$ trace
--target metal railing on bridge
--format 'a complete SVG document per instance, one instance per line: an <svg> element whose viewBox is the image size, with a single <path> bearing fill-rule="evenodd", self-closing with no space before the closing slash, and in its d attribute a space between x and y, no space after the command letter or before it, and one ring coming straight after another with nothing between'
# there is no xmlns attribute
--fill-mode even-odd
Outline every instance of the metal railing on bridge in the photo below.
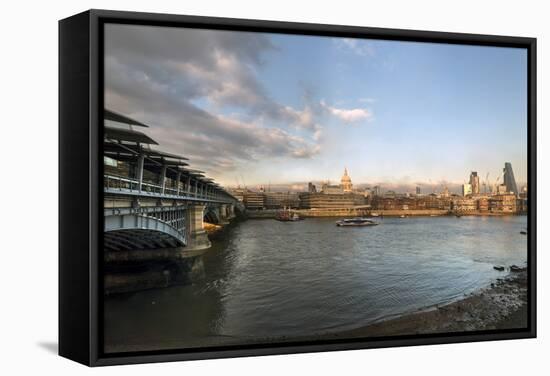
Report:
<svg viewBox="0 0 550 376"><path fill-rule="evenodd" d="M141 183L138 179L106 174L104 177L104 192L112 194L124 194L144 196L155 197L162 197L176 199L198 200L205 201L228 202L232 201L229 197L225 197L218 192L205 189L192 188L190 189L181 189L163 186L159 184L155 184L143 181Z"/></svg>

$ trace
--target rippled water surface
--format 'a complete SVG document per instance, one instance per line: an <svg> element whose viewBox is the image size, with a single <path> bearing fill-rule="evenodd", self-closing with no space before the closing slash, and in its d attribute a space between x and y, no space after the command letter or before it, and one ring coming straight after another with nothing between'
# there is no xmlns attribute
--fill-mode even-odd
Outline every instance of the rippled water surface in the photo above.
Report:
<svg viewBox="0 0 550 376"><path fill-rule="evenodd" d="M504 217L443 217L385 218L375 227L340 228L335 226L335 219L308 219L295 223L270 220L250 220L233 225L198 261L204 265L204 277L191 285L172 287L110 297L105 299L105 342L107 351L119 351L207 346L267 339L291 339L296 336L320 334L356 328L384 318L455 300L491 282L504 274L493 269L493 265L524 265L527 255L527 238L518 232L526 227L526 216Z"/></svg>

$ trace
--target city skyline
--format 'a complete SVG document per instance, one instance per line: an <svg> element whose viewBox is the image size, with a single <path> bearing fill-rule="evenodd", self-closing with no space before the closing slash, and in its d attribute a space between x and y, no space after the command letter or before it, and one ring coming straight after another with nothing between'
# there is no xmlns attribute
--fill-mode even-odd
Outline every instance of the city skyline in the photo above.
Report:
<svg viewBox="0 0 550 376"><path fill-rule="evenodd" d="M421 194L440 193L447 189L451 193L458 194L462 194L463 184L468 183L468 179L464 179L464 182L452 182L444 180L429 182L413 182L369 181L363 182L354 180L352 172L348 171L349 175L352 180L354 189L361 190L367 189L371 190L378 186L382 193L392 191L398 193L414 193L420 188ZM267 192L299 192L308 191L308 183L313 183L319 189L324 184L337 185L341 183L339 178L308 181L299 181L283 183L275 183L269 182L262 184L247 185L245 181L238 181L234 184L228 184L227 187L233 189L240 188L244 188L256 191L263 190ZM500 174L498 181L490 176L487 183L484 176L479 176L479 194L490 193L496 189L495 185L504 185L504 173ZM527 182L516 181L518 192L527 186ZM469 171L472 173L478 171Z"/></svg>
<svg viewBox="0 0 550 376"><path fill-rule="evenodd" d="M481 179L489 172L491 181L501 174L504 162L512 162L518 186L527 180L526 52L521 49L251 33L119 25L107 25L105 51L105 99L107 107L151 125L147 132L168 151L189 157L193 166L205 171L223 185L307 184L311 181L338 181L343 168L347 167L356 183L401 186L458 185L468 181L470 171L477 171Z"/></svg>

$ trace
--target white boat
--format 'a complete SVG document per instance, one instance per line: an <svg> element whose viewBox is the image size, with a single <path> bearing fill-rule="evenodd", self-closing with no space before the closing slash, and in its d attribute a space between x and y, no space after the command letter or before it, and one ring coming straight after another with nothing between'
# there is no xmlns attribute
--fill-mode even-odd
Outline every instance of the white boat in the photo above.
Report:
<svg viewBox="0 0 550 376"><path fill-rule="evenodd" d="M367 218L358 217L356 218L344 219L337 221L336 220L336 225L344 227L345 226L373 226L378 225L378 223Z"/></svg>

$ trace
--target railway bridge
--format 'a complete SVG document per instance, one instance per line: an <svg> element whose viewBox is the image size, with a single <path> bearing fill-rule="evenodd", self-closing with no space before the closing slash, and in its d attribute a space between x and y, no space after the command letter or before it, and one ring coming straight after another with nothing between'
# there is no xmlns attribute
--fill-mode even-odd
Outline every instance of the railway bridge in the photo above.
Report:
<svg viewBox="0 0 550 376"><path fill-rule="evenodd" d="M186 157L160 151L152 146L159 144L137 128L148 128L146 124L109 110L105 109L104 114L103 170L104 184L103 194L104 208L104 252L117 252L182 247L186 250L198 250L210 247L210 242L202 222L206 218L211 222L223 224L235 217L238 212L244 211L244 205L201 171L190 168Z"/></svg>

